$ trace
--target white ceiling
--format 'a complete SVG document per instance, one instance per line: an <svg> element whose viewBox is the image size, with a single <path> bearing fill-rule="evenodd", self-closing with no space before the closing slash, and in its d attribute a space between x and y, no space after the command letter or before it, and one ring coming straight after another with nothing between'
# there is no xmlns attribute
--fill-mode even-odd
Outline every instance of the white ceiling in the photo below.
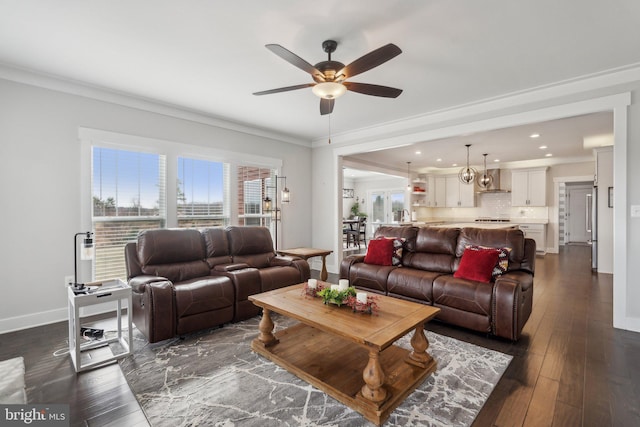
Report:
<svg viewBox="0 0 640 427"><path fill-rule="evenodd" d="M337 100L330 124L332 133L340 134L559 82L623 68L637 67L640 63L640 2L636 0L524 0L446 1L398 0L385 2L330 0L314 3L291 0L272 2L261 0L227 1L114 0L106 1L66 0L0 0L0 65L45 74L156 101L295 138L307 143L328 136L329 117L319 115L319 100L307 89L257 97L252 92L310 82L310 76L267 50L264 44L278 43L313 64L327 59L320 45L328 38L340 42L332 58L347 64L370 51L391 42L399 46L404 53L384 64L352 79L356 81L398 87L405 91L396 99L377 98L349 92ZM534 126L515 134L492 133L455 139L456 147L445 150L436 142L428 151L428 158L439 156L451 163L465 161L464 143L472 143L472 162L481 162L481 151L500 156L501 161L512 161L508 148L514 145L520 152L528 141L524 137ZM560 148L561 139L576 143L589 133L610 129L610 118L597 116L592 123L578 120L581 133L571 133L568 119L563 130L535 129L545 137L556 136L548 145L555 156L581 156L565 147ZM391 162L405 163L412 154L407 150L395 152ZM419 167L434 166L427 161Z"/></svg>

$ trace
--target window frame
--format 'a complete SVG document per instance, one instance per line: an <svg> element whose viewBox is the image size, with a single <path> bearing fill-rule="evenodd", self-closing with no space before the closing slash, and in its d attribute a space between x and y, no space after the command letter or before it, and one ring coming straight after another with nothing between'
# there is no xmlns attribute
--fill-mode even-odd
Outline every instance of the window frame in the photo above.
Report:
<svg viewBox="0 0 640 427"><path fill-rule="evenodd" d="M265 156L229 151L211 147L189 144L173 141L125 134L89 128L79 127L78 132L81 156L79 183L81 196L79 230L92 230L92 172L91 155L93 146L164 155L166 160L166 169L165 173L166 185L165 221L164 228L178 228L177 205L177 157L185 157L220 162L229 164L229 189L228 193L230 214L229 219L230 226L239 224L238 212L237 175L237 169L239 165L274 169L278 173L282 167L282 159ZM89 275L89 270L84 271L82 266L80 270L85 278ZM91 263L91 277L94 277L94 263Z"/></svg>

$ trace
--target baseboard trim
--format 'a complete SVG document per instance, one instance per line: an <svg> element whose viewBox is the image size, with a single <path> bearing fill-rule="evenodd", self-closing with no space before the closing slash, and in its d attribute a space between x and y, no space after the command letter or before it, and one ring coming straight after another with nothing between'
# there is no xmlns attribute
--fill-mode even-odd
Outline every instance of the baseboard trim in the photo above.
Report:
<svg viewBox="0 0 640 427"><path fill-rule="evenodd" d="M0 334L22 330L67 320L68 314L67 307L64 308L29 314L27 315L12 317L10 318L0 319Z"/></svg>
<svg viewBox="0 0 640 427"><path fill-rule="evenodd" d="M68 307L57 309L42 312L34 313L22 316L0 319L0 334L22 330L50 324L68 320ZM107 303L81 308L81 317L89 316L111 312L115 312L113 304Z"/></svg>

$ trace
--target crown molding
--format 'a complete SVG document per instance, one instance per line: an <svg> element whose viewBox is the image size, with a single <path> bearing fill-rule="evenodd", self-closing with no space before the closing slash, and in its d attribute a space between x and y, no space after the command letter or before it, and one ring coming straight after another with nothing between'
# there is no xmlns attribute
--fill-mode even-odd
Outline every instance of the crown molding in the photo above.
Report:
<svg viewBox="0 0 640 427"><path fill-rule="evenodd" d="M153 99L134 95L58 76L20 68L0 62L0 78L6 80L83 97L171 117L207 125L250 135L307 147L311 147L311 142L282 133L272 131L248 125L218 118L204 112L179 106Z"/></svg>
<svg viewBox="0 0 640 427"><path fill-rule="evenodd" d="M399 145L406 145L415 142L415 135L420 134L437 124L466 118L495 111L506 110L512 108L600 89L609 88L640 81L640 62L627 66L565 80L520 91L504 94L500 96L414 116L339 134L331 135L332 147L339 147L377 141L378 146L384 140L389 145L376 149L389 148ZM314 140L312 144L314 148L326 145L326 137ZM618 102L627 104L631 103L621 98Z"/></svg>

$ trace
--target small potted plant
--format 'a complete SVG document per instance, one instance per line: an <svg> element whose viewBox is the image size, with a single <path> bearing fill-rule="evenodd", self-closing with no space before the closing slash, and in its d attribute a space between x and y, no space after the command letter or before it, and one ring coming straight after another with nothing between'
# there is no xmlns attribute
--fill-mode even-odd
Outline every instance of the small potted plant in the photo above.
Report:
<svg viewBox="0 0 640 427"><path fill-rule="evenodd" d="M348 297L356 297L356 291L354 287L350 287L343 291L336 289L331 289L330 287L326 287L320 291L315 294L322 298L325 305L331 303L340 306L343 304Z"/></svg>

